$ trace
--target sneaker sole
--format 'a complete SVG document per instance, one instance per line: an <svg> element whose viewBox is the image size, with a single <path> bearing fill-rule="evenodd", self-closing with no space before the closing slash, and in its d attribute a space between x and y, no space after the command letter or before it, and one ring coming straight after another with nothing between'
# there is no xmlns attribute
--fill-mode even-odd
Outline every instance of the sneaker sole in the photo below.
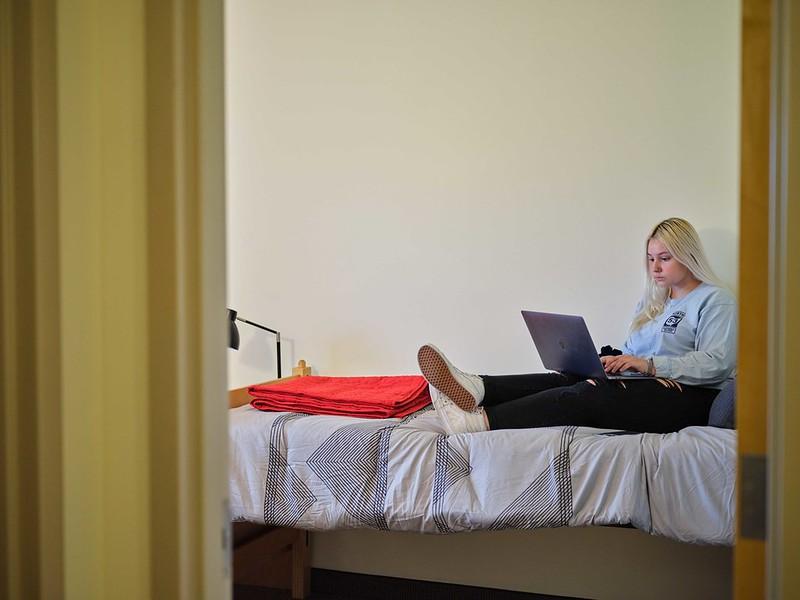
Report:
<svg viewBox="0 0 800 600"><path fill-rule="evenodd" d="M428 345L423 345L418 352L418 364L423 375L428 382L444 394L461 409L469 412L474 411L477 405L474 397L469 391L459 384L452 374L446 361L437 350Z"/></svg>

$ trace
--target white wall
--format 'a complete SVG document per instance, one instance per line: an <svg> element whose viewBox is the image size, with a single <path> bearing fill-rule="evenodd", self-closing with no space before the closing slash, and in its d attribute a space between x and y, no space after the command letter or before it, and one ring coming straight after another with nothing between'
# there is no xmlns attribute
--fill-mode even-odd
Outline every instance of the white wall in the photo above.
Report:
<svg viewBox="0 0 800 600"><path fill-rule="evenodd" d="M643 280L642 256L647 228L667 216L685 216L699 229L719 274L735 287L738 235L738 166L739 4L731 1L418 1L379 2L335 0L313 2L227 1L228 299L245 317L283 331L285 370L304 357L319 373L337 375L415 373L417 346L432 340L465 369L487 373L531 371L541 366L518 311L523 308L584 314L597 344L621 343ZM242 326L242 350L229 353L229 376L232 387L274 377L272 339Z"/></svg>

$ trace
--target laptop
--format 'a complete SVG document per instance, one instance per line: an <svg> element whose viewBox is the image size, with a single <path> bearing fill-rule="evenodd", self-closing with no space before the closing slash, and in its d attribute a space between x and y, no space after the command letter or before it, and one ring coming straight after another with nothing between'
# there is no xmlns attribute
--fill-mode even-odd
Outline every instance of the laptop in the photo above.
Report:
<svg viewBox="0 0 800 600"><path fill-rule="evenodd" d="M611 374L606 373L598 355L596 348L583 318L578 316L528 311L521 312L545 368L554 371L590 378L621 379L646 379L650 376L634 371Z"/></svg>

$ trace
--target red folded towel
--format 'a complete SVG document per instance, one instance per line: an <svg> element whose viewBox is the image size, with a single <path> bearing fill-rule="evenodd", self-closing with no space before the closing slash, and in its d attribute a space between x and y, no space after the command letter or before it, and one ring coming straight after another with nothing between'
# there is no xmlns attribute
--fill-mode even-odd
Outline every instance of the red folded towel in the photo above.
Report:
<svg viewBox="0 0 800 600"><path fill-rule="evenodd" d="M314 414L340 415L367 418L395 418L403 417L431 403L427 382L422 376L333 377L307 376L284 382L252 386L248 390L253 399L250 403L254 408L265 411L298 412Z"/></svg>

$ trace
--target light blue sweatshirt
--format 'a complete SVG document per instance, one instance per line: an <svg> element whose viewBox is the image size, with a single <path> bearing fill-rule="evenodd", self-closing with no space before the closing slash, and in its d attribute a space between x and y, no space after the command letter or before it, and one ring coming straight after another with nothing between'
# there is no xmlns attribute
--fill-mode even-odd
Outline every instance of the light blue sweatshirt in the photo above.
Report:
<svg viewBox="0 0 800 600"><path fill-rule="evenodd" d="M702 283L683 297L676 300L668 300L662 313L629 335L622 348L624 353L645 358L653 357L657 377L672 379L688 385L721 388L724 381L734 374L736 362L737 311L734 297L726 290L706 283Z"/></svg>

